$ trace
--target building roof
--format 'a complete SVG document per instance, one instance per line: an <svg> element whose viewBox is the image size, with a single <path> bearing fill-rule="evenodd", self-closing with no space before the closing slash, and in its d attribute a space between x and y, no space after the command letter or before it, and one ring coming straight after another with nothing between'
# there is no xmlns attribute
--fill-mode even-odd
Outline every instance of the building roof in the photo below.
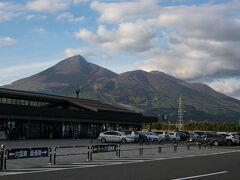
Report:
<svg viewBox="0 0 240 180"><path fill-rule="evenodd" d="M0 88L0 96L3 95L14 98L23 98L31 100L35 100L53 102L66 102L71 104L77 106L93 111L112 111L128 113L139 114L137 112L130 110L117 106L105 103L100 101L87 99L81 99L70 97L54 95L47 94L34 92L22 91L10 89Z"/></svg>

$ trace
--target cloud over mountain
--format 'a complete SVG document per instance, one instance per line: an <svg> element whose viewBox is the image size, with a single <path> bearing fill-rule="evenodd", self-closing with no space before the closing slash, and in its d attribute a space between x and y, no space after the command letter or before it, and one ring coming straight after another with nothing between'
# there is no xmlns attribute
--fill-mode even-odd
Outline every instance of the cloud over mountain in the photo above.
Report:
<svg viewBox="0 0 240 180"><path fill-rule="evenodd" d="M133 54L136 56L143 55L146 59L142 61L136 61L135 66L146 71L159 70L185 80L195 80L203 77L207 77L219 72L227 70L233 71L240 68L240 52L238 47L240 46L240 1L230 1L223 3L209 3L197 5L167 6L163 6L157 1L152 0L148 1L141 1L104 2L96 1L91 3L91 8L99 13L98 21L99 25L96 32L86 29L81 29L74 35L78 38L102 48L107 51L121 52ZM221 84L232 84L232 80L226 79ZM220 87L215 84L211 87ZM217 88L222 92L226 92L219 88ZM234 78L239 80L239 76Z"/></svg>

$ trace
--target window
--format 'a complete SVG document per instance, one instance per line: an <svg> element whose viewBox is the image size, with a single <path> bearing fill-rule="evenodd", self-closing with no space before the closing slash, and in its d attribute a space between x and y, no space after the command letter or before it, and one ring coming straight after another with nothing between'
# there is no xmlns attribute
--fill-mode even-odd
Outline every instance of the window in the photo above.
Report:
<svg viewBox="0 0 240 180"><path fill-rule="evenodd" d="M10 98L7 98L6 100L6 104L11 104L12 103Z"/></svg>
<svg viewBox="0 0 240 180"><path fill-rule="evenodd" d="M112 132L112 135L119 136L120 136L120 134L116 132Z"/></svg>

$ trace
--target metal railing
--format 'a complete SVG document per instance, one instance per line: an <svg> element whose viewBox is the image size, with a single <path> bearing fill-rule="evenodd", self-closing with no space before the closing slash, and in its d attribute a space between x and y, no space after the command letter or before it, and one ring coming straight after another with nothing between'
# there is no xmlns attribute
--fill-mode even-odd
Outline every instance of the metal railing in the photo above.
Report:
<svg viewBox="0 0 240 180"><path fill-rule="evenodd" d="M138 147L134 148L130 148L126 149L122 148L121 144L106 144L84 145L62 146L56 146L55 148L47 147L22 148L18 148L6 149L5 145L1 145L0 150L0 172L7 168L7 160L14 160L32 158L49 158L48 165L56 165L57 161L57 157L72 156L86 156L86 161L93 161L93 154L115 152L115 157L120 158L123 152L131 151L135 151L139 156L143 156L145 151L150 150L156 150L155 152L159 154L163 153L163 150L166 149L170 152L169 150L172 149L171 152L177 152L179 147L179 143L175 142L166 147L165 145L159 144L150 148L148 144L140 143ZM202 146L207 149L207 147L212 149L212 143L200 143L186 142L180 147L186 147L186 151L190 151L193 146L199 150L203 149ZM62 149L71 149L76 152L71 153L68 151L64 151L64 153L60 153ZM77 152L76 149L80 149ZM82 151L84 148L85 152Z"/></svg>

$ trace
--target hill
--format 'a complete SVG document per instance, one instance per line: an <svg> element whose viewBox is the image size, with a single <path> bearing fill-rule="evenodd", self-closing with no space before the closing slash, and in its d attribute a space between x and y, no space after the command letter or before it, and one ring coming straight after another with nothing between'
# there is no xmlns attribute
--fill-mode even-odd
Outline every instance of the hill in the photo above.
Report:
<svg viewBox="0 0 240 180"><path fill-rule="evenodd" d="M100 100L108 103L120 105L135 110L140 111L148 115L168 114L171 120L176 120L178 104L177 103L179 97L182 96L184 108L184 119L191 120L222 120L235 121L240 119L240 101L217 92L205 84L197 83L191 83L177 79L164 73L156 71L148 72L139 70L127 72L121 74L117 74L109 70L88 62L81 56L73 56L62 61L56 65L44 71L30 77L22 79L3 87L7 88L31 91L70 96L76 96L75 91L80 88L80 97Z"/></svg>

